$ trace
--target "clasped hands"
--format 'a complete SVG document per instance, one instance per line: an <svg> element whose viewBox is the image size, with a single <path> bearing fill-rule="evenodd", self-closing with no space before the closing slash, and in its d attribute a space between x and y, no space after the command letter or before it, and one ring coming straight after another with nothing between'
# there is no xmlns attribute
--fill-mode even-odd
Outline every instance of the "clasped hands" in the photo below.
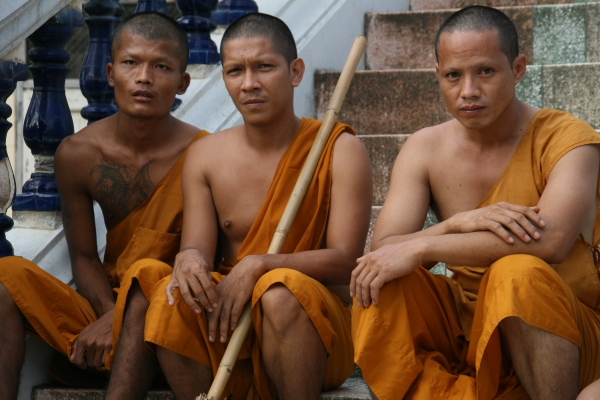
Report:
<svg viewBox="0 0 600 400"><path fill-rule="evenodd" d="M359 306L369 307L371 303L378 305L380 290L385 283L405 275L413 271L423 264L423 260L419 252L419 246L415 243L417 239L386 245L357 259L357 266L351 274L350 293L352 297L356 297ZM540 207L527 207L506 202L502 202L490 206L456 214L442 223L445 227L443 234L466 233L481 231L489 231L494 233L509 245L515 243L514 235L526 244L541 237L538 227L543 228L545 223L538 213Z"/></svg>
<svg viewBox="0 0 600 400"><path fill-rule="evenodd" d="M212 263L208 262L197 249L187 249L182 251L177 255L171 281L166 288L166 295L170 305L175 305L174 290L179 289L181 296L189 307L197 314L201 314L203 307L208 313L208 326L209 338L211 342L215 341L218 327L219 338L222 343L226 342L230 331L235 329L245 305L251 298L256 283L266 271L263 256L253 255L243 258L222 281L214 286L211 275Z"/></svg>

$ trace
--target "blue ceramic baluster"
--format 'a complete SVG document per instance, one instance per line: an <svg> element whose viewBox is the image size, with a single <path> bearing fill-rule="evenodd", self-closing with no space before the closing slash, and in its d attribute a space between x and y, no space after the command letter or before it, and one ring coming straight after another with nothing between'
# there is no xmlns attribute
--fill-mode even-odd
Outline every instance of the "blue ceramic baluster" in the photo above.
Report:
<svg viewBox="0 0 600 400"><path fill-rule="evenodd" d="M190 49L190 55L189 64L216 64L220 62L220 57L215 43L210 37L210 32L216 28L216 24L211 19L211 13L214 9L218 0L177 0L176 3L182 14L182 18L178 20L179 24L185 29L188 37Z"/></svg>
<svg viewBox="0 0 600 400"><path fill-rule="evenodd" d="M110 48L115 27L121 22L120 17L123 13L123 7L118 0L90 0L84 8L89 17L84 20L90 31L90 43L84 61L80 77L80 87L89 104L81 110L81 115L91 123L116 113L118 109L114 97L114 89L109 85L106 73L106 65L111 62Z"/></svg>
<svg viewBox="0 0 600 400"><path fill-rule="evenodd" d="M258 12L258 7L255 1L251 0L222 0L218 5L217 10L213 12L212 19L217 25L229 25L236 21L243 16L250 13Z"/></svg>
<svg viewBox="0 0 600 400"><path fill-rule="evenodd" d="M33 63L29 68L34 80L34 89L32 99L25 118L23 130L25 142L34 155L36 171L24 185L22 194L18 195L13 206L13 211L60 211L60 200L54 178L54 154L62 139L74 133L73 122L65 94L65 79L69 69L64 65L71 57L64 47L74 34L75 27L83 24L81 11L74 8L66 8L51 18L29 37L34 47L27 54Z"/></svg>
<svg viewBox="0 0 600 400"><path fill-rule="evenodd" d="M136 13L148 11L154 11L159 12L163 14L168 15L167 5L166 4L166 0L138 0L137 6L135 12Z"/></svg>
<svg viewBox="0 0 600 400"><path fill-rule="evenodd" d="M0 180L1 184L0 189L0 257L10 256L14 255L13 247L6 238L6 234L13 226L13 220L5 214L13 202L16 192L16 188L14 176L7 152L6 143L6 139L8 131L12 125L7 120L13 112L6 102L8 98L16 88L16 81L22 81L27 79L27 68L26 64L13 61L0 61Z"/></svg>

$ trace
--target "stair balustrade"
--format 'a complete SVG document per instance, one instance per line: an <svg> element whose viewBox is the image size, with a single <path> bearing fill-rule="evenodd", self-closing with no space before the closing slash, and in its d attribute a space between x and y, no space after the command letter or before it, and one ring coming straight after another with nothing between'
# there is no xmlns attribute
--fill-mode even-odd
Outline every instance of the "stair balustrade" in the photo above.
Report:
<svg viewBox="0 0 600 400"><path fill-rule="evenodd" d="M84 9L88 16L84 21L89 28L90 38L89 44L80 75L80 87L83 94L88 101L88 105L81 110L81 115L88 120L88 124L107 117L117 112L118 108L114 98L114 90L109 84L105 66L111 61L111 46L112 38L115 28L121 21L120 17L124 10L118 0L91 0L85 5Z"/></svg>
<svg viewBox="0 0 600 400"><path fill-rule="evenodd" d="M182 13L182 17L177 22L183 27L187 34L189 42L190 51L189 64L218 64L221 60L215 43L211 38L209 33L216 29L216 25L211 19L211 13L215 9L218 0L177 0L176 3Z"/></svg>
<svg viewBox="0 0 600 400"><path fill-rule="evenodd" d="M33 47L28 53L28 57L33 63L29 68L34 80L33 96L26 115L23 130L26 145L30 148L35 158L35 171L23 187L23 193L17 196L13 206L15 218L27 219L27 215L18 212L34 211L51 213L46 220L46 228L55 229L60 222L60 200L54 178L54 154L62 139L74 133L73 122L65 94L65 80L69 69L65 66L71 55L63 48L74 34L75 27L83 24L82 14L79 8L67 7L51 18L30 36Z"/></svg>
<svg viewBox="0 0 600 400"><path fill-rule="evenodd" d="M255 1L251 0L223 0L219 2L217 9L212 16L212 20L218 25L229 25L236 21L243 16L250 13L258 12L258 7Z"/></svg>
<svg viewBox="0 0 600 400"><path fill-rule="evenodd" d="M136 8L135 13L150 11L154 11L159 12L163 14L168 15L167 5L166 4L166 0L139 0Z"/></svg>

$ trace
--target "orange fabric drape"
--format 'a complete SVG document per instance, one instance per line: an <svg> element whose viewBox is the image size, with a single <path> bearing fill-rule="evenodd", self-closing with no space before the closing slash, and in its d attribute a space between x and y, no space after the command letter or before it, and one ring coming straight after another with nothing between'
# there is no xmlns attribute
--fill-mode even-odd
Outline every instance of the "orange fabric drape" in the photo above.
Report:
<svg viewBox="0 0 600 400"><path fill-rule="evenodd" d="M160 259L171 265L178 250L182 223L182 211L181 174L185 152L157 185L148 199L107 234L106 252L103 265L117 296L117 300L113 330L113 351L107 356L106 365L107 369L111 369L113 356L120 335L128 290L133 280L137 279L146 296L150 299L155 284L170 273L171 267L149 271L136 261L148 257ZM72 345L82 330L97 319L96 314L88 301L75 290L43 270L33 263L20 257L8 257L0 259L0 281L7 289L26 318L28 333L40 337L60 352L70 357ZM210 134L201 130L191 142Z"/></svg>
<svg viewBox="0 0 600 400"><path fill-rule="evenodd" d="M454 274L451 278L433 275L421 268L415 272L387 284L383 289L380 304L366 309L355 305L353 312L353 337L355 345L355 361L362 367L365 378L379 399L498 399L528 398L510 364L503 357L498 325L505 317L516 316L532 325L566 338L580 347L580 386L600 377L600 319L597 313L600 299L600 284L597 267L587 244L580 237L573 246L566 261L552 266L537 258L526 255L515 255L502 258L489 267L447 265ZM477 207L483 207L503 201L534 207L540 199L554 166L570 149L589 144L600 144L600 137L589 125L565 112L544 109L537 112L524 135L502 177ZM597 220L596 232L600 226Z"/></svg>
<svg viewBox="0 0 600 400"><path fill-rule="evenodd" d="M232 399L245 399L249 389L255 386L254 399L275 399L276 391L265 372L261 354L262 316L258 301L272 284L282 283L294 294L308 314L320 335L329 354L324 385L326 389L340 386L354 369L350 330L350 310L339 299L320 283L298 271L287 269L277 269L266 274L256 284L252 298L253 330L242 350L224 396L233 395ZM296 135L280 162L265 201L242 246L235 262L226 260L213 275L213 283L218 284L235 265L240 260L248 255L266 254L271 241L321 123L313 119L304 118ZM146 330L146 340L189 357L213 369L215 374L227 345L208 342L208 331L205 313L198 315L194 314L179 295L179 291L175 292L176 303L172 308L166 300L165 289L170 280L168 276L158 284L147 315ZM282 253L291 253L319 249L325 235L330 202L332 177L333 151L335 141L342 132L354 133L349 126L337 123L321 158L283 249Z"/></svg>

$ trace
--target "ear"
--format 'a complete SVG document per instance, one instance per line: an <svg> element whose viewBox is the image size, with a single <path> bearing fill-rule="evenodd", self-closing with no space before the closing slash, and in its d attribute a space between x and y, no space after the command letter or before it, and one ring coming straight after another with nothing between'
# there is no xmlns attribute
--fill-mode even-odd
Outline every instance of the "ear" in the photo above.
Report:
<svg viewBox="0 0 600 400"><path fill-rule="evenodd" d="M302 58L297 58L290 63L290 69L292 77L292 87L298 87L302 81L303 77L306 67L304 62Z"/></svg>
<svg viewBox="0 0 600 400"><path fill-rule="evenodd" d="M177 89L177 94L181 95L185 93L187 90L189 86L191 81L191 77L189 73L185 72L182 75L179 85Z"/></svg>
<svg viewBox="0 0 600 400"><path fill-rule="evenodd" d="M110 86L113 87L115 86L114 81L114 76L113 65L112 63L108 63L106 67L106 71L109 83Z"/></svg>
<svg viewBox="0 0 600 400"><path fill-rule="evenodd" d="M515 86L522 80L526 72L527 66L527 58L524 54L520 54L513 62L513 69L515 77Z"/></svg>

